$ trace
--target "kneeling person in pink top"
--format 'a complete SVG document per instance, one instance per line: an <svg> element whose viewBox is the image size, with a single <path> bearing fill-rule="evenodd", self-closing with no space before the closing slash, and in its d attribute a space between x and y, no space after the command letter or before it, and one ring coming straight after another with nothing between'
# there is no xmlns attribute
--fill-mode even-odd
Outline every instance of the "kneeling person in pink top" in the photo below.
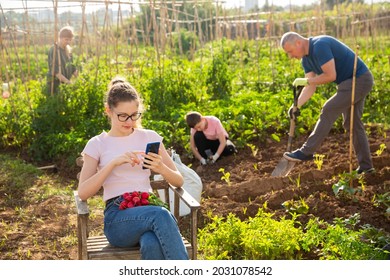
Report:
<svg viewBox="0 0 390 280"><path fill-rule="evenodd" d="M191 128L190 133L190 146L195 157L199 160L202 165L206 165L208 162L215 163L221 156L225 156L233 154L237 152L235 145L229 140L229 136L228 134L222 125L221 121L215 116L203 116L198 112L190 112L186 114L186 119L187 125Z"/></svg>

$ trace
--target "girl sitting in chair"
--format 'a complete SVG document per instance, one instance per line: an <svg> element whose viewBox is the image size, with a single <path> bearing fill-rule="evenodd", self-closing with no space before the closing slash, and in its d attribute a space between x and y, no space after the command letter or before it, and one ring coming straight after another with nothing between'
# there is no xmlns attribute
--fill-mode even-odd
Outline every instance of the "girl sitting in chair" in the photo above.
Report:
<svg viewBox="0 0 390 280"><path fill-rule="evenodd" d="M182 187L183 179L165 148L162 142L162 137L154 131L141 128L140 123L142 111L141 100L136 90L122 78L115 78L110 83L105 105L105 110L111 122L111 129L107 132L103 132L89 140L82 153L84 162L80 175L78 190L79 196L83 201L94 195L103 187L103 199L107 205L104 211L104 233L111 244L118 247L131 247L140 245L142 259L162 259L179 260L188 259L188 255L177 225L176 219L166 208L154 205L141 206L126 208L120 207L121 203L125 200L124 193L142 192L151 192L150 178L151 170L162 175L167 182L176 187ZM146 144L150 142L160 142L160 148L158 153L145 153Z"/></svg>

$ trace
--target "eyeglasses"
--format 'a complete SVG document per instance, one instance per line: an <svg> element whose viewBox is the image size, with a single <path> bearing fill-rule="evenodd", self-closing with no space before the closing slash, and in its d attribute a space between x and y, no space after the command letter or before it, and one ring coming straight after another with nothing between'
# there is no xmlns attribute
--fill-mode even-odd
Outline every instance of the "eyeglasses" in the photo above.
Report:
<svg viewBox="0 0 390 280"><path fill-rule="evenodd" d="M142 113L138 112L136 113L135 113L131 115L126 114L122 113L118 114L119 113L114 113L118 116L118 120L121 122L125 122L129 119L133 120L131 121L135 121L137 120L141 117Z"/></svg>

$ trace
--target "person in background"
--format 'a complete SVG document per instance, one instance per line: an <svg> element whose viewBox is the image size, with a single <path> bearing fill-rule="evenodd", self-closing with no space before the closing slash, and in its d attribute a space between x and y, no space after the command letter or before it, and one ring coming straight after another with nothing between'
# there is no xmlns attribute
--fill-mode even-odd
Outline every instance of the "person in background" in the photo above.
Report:
<svg viewBox="0 0 390 280"><path fill-rule="evenodd" d="M292 86L302 86L304 87L298 99L298 109L307 102L313 95L318 85L329 83L333 82L337 84L337 90L335 94L327 100L323 106L318 120L314 129L302 147L292 152L285 152L284 157L288 160L298 162L313 159L313 155L318 148L329 133L333 125L339 116L343 115L343 125L346 131L350 131L352 90L352 85L355 60L355 52L346 45L333 37L324 35L314 37L306 38L295 32L286 32L281 39L281 46L290 58L300 59L305 73L305 77L295 79ZM362 60L358 57L356 68L355 97L354 102L353 131L353 144L359 165L357 169L357 173L371 173L375 171L372 161L368 139L365 130L364 125L361 119L363 112L365 100L373 86L373 77L368 68Z"/></svg>
<svg viewBox="0 0 390 280"><path fill-rule="evenodd" d="M221 121L215 116L203 116L198 112L188 112L185 117L187 125L190 127L190 143L191 149L196 159L200 161L201 165L205 165L209 162L214 164L221 156L225 156L237 153L237 150L234 144L229 140L229 136L228 134L222 125Z"/></svg>
<svg viewBox="0 0 390 280"><path fill-rule="evenodd" d="M50 49L48 55L48 63L47 86L47 90L48 94L55 94L59 92L59 88L60 84L70 84L72 76L78 77L78 71L73 63L73 59L71 51L70 43L72 42L74 36L73 29L69 26L64 26L59 32L59 38L58 42L53 45Z"/></svg>
<svg viewBox="0 0 390 280"><path fill-rule="evenodd" d="M162 142L162 137L154 131L141 128L142 102L137 92L127 81L119 77L112 80L110 84L105 105L105 111L111 122L111 127L108 132L104 132L90 139L82 152L84 163L80 175L78 190L80 199L85 200L96 194L103 186L103 199L106 205L104 212L104 233L111 244L118 247L132 247L139 244L142 258L146 260L153 259L184 260L189 258L175 219L172 213L162 206L150 205L127 208L126 195L135 192L152 192L150 181L151 170L160 175L168 182L179 189L183 184L184 180L164 146ZM150 152L146 155L144 151L148 142L160 142L159 154ZM126 207L122 207L124 201Z"/></svg>

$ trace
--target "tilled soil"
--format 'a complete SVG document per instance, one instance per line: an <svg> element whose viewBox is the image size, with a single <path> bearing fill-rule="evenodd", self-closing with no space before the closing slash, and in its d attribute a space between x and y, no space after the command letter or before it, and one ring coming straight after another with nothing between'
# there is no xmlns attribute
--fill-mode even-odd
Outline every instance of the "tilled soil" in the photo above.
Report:
<svg viewBox="0 0 390 280"><path fill-rule="evenodd" d="M239 149L237 154L220 159L214 165L199 166L198 162L181 156L181 160L192 167L202 179L203 189L201 200L201 208L198 214L198 227L203 227L209 220L206 213L210 212L214 215L225 216L232 213L243 219L253 216L267 203L267 211L273 212L276 219L286 214L286 210L281 204L286 201L303 199L309 205L309 212L299 218L302 223L314 216L331 223L336 217L347 218L356 213L360 213L360 225L369 224L390 234L390 219L385 213L387 207L374 202L378 195L390 192L390 130L386 130L379 126L371 126L367 128L376 173L363 176L363 190L352 198L338 197L333 193L332 185L338 182L339 175L350 170L349 153L349 134L332 132L327 138L318 153L325 156L320 170L314 161L295 164L291 173L286 177L271 177L271 173L281 159L286 147L287 138L280 142L254 143L258 148L257 152L249 147ZM26 206L23 210L4 205L5 198L0 196L0 225L0 259L77 259L76 218L72 197L54 195L38 203ZM94 220L91 226L92 234L101 233L102 225L102 208L92 213ZM75 170L59 170L58 174L53 175L57 183L76 178ZM187 233L188 219L186 216L179 219L183 234ZM294 139L293 147L298 148L306 139L306 135ZM230 175L228 180L222 178L221 168ZM378 151L383 143L387 148L379 155ZM352 162L353 170L357 167L355 154ZM360 188L362 184L356 181L353 187Z"/></svg>
<svg viewBox="0 0 390 280"><path fill-rule="evenodd" d="M194 167L203 180L203 190L200 222L207 221L206 212L211 210L214 215L224 216L232 212L243 219L255 215L259 209L267 202L267 208L277 215L285 215L286 210L281 204L286 201L303 199L309 205L309 213L300 218L304 220L312 216L316 216L325 221L330 222L337 217L348 217L360 212L361 224L370 224L385 231L390 233L390 218L385 215L386 207L382 205L376 206L373 202L378 195L390 192L390 144L389 133L377 126L372 126L369 130L370 147L376 172L372 174L366 174L363 178L363 191L349 198L344 196L337 197L331 187L340 180L340 174L350 171L351 166L354 171L357 167L356 158L352 153L352 165L350 163L349 134L341 133L336 133L329 135L317 153L324 156L320 170L314 161L296 163L289 175L285 177L272 177L271 173L280 161L285 150L287 138L279 143L267 143L260 148L256 155L249 147L240 150L238 154L221 159L213 166L202 167L193 161ZM306 135L294 140L293 146L299 147L305 141ZM219 172L220 168L230 173L229 183L222 178L223 174ZM354 188L361 189L361 183L354 179ZM386 149L378 156L378 153L381 145L386 145ZM242 211L246 208L245 215Z"/></svg>

